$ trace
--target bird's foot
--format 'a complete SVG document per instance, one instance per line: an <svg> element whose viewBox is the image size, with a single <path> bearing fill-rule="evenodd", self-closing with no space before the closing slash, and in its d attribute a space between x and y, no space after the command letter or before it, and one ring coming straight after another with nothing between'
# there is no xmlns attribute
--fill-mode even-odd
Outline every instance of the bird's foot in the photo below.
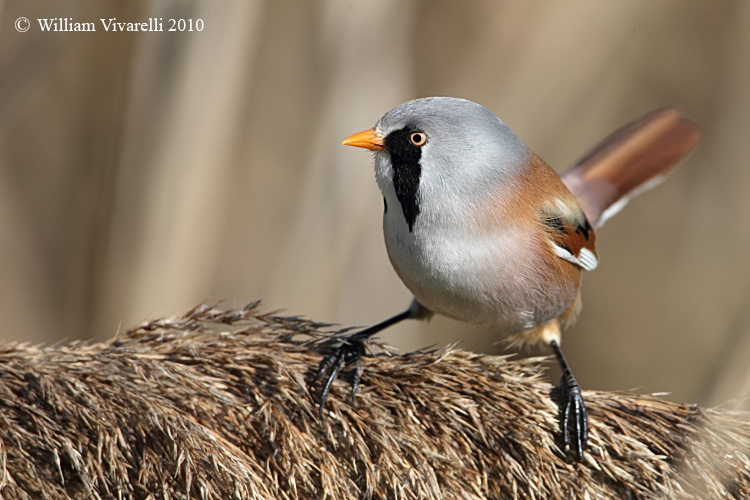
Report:
<svg viewBox="0 0 750 500"><path fill-rule="evenodd" d="M567 377L563 376L560 386L554 387L553 396L560 407L560 413L559 417L563 443L563 449L570 449L575 455L578 461L582 461L588 437L588 428L586 408L579 384L572 376Z"/></svg>
<svg viewBox="0 0 750 500"><path fill-rule="evenodd" d="M365 353L365 341L382 330L409 318L429 318L432 313L415 300L406 310L377 324L353 334L323 359L319 365L317 372L313 380L313 384L322 378L324 382L319 396L319 413L322 418L326 400L329 396L333 381L335 380L344 365L356 364L352 382L352 404L356 404L356 395L359 389L359 385L363 370L362 359Z"/></svg>
<svg viewBox="0 0 750 500"><path fill-rule="evenodd" d="M365 352L365 347L363 337L356 334L350 337L321 360L312 383L322 379L324 380L319 397L319 416L323 416L324 407L334 381L343 367L355 363L355 368L354 375L352 381L352 405L356 405L356 395L359 390L359 384L363 370L362 358Z"/></svg>

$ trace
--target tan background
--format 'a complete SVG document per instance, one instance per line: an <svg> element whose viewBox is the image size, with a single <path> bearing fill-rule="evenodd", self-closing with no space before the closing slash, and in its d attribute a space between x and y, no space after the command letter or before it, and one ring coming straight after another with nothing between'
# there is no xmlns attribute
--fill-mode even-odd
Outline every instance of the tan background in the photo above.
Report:
<svg viewBox="0 0 750 500"><path fill-rule="evenodd" d="M540 155L560 170L617 126L661 105L676 104L703 126L705 142L664 185L638 199L599 233L601 268L585 277L583 317L565 337L565 348L580 382L585 388L671 391L675 400L713 404L750 395L750 177L747 124L750 119L750 1L465 1L436 1L117 1L0 0L0 339L36 342L78 338L105 338L150 316L178 313L203 300L225 299L227 307L262 297L269 308L345 324L368 325L404 308L410 297L388 264L380 232L381 202L367 153L337 145L344 136L371 126L385 111L410 98L448 94L476 100L493 109ZM383 336L403 349L464 340L463 347L499 353L496 335L440 318L429 324L402 325ZM200 33L106 33L97 19L114 17L121 21L143 21L150 17L203 18L206 28ZM97 33L41 32L35 19L56 17L97 23ZM31 30L18 34L13 24L20 15L32 20Z"/></svg>

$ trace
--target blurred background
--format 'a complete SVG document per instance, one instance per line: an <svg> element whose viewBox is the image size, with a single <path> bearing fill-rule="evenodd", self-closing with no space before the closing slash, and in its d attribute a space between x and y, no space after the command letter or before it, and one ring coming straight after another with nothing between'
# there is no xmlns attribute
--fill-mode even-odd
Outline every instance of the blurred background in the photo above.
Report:
<svg viewBox="0 0 750 500"><path fill-rule="evenodd" d="M678 401L750 407L750 164L747 153L750 100L750 2L743 0L601 2L597 0L472 1L236 0L212 1L0 0L0 337L1 341L52 342L82 338L105 339L150 317L180 313L202 301L224 300L226 308L262 298L267 308L346 325L369 325L403 309L411 298L388 263L381 232L382 203L368 153L338 145L349 134L371 127L383 113L406 100L431 94L464 97L488 106L549 164L561 171L612 130L654 108L675 104L702 126L705 140L664 184L634 201L599 233L600 268L584 277L584 312L565 338L565 351L583 388L667 391ZM402 350L461 341L463 349L503 353L497 334L438 317L430 323L401 324L381 336ZM105 33L99 18L143 23L152 17L184 19L203 20L202 32ZM97 32L42 32L39 18L96 23ZM31 21L27 33L15 29L21 15Z"/></svg>

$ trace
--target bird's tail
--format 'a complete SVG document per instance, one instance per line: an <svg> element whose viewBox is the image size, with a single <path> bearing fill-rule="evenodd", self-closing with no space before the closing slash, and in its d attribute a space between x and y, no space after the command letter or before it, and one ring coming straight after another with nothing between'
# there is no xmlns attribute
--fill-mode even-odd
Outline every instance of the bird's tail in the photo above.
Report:
<svg viewBox="0 0 750 500"><path fill-rule="evenodd" d="M672 167L700 141L700 132L696 124L687 119L675 108L666 108L654 111L613 133L561 175L562 180L578 200L590 223L596 228L600 227L612 216L625 206L631 198L661 182Z"/></svg>

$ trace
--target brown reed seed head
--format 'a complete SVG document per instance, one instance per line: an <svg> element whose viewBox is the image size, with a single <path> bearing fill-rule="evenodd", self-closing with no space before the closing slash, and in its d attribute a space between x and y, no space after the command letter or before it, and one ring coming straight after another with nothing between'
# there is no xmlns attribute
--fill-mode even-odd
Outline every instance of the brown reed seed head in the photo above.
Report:
<svg viewBox="0 0 750 500"><path fill-rule="evenodd" d="M256 302L240 310L221 310L204 304L177 318L150 321L104 344L74 343L54 348L12 344L0 345L0 495L4 498L247 498L251 499L426 498L476 499L483 498L750 498L750 415L666 402L652 396L586 391L591 435L583 464L561 454L556 407L549 397L551 386L542 376L544 359L516 360L452 350L367 358L357 407L351 407L348 371L335 383L323 421L318 418L314 392L308 385L332 334L322 334L332 326L295 318L260 313Z"/></svg>

